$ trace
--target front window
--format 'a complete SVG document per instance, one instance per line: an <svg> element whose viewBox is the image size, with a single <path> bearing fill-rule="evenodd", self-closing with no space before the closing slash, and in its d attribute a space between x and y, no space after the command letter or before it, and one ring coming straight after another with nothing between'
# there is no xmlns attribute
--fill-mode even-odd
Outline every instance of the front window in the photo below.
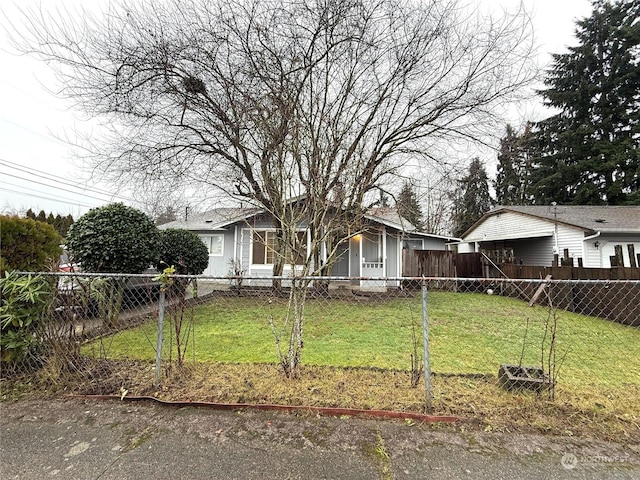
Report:
<svg viewBox="0 0 640 480"><path fill-rule="evenodd" d="M278 247L277 232L270 230L257 230L253 232L253 244L252 263L256 265L271 265L275 263L275 260L280 253ZM307 236L305 231L300 231L296 233L296 249L295 253L288 249L286 255L286 264L290 265L292 264L299 265L303 264L306 257L307 243Z"/></svg>

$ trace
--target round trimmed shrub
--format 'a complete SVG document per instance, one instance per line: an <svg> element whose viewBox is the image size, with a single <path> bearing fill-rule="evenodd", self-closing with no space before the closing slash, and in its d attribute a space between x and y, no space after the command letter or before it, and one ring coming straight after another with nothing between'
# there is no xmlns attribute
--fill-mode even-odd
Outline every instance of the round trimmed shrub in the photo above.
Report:
<svg viewBox="0 0 640 480"><path fill-rule="evenodd" d="M208 267L209 258L208 248L196 234L187 230L181 229L168 229L160 231L160 250L159 261L157 267L159 271L174 265L177 274L182 274L199 275Z"/></svg>
<svg viewBox="0 0 640 480"><path fill-rule="evenodd" d="M159 243L159 232L152 219L144 213L132 207L126 206L121 203L117 203L93 209L78 219L70 228L67 235L67 246L75 262L80 262L83 270L90 272L115 273L140 273L154 264L157 259Z"/></svg>

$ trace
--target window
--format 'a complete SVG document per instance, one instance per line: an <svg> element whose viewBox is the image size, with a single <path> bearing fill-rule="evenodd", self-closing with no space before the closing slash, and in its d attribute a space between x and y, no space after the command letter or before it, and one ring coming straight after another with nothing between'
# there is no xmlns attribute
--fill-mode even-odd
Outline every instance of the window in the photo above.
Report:
<svg viewBox="0 0 640 480"><path fill-rule="evenodd" d="M271 265L275 263L275 257L279 254L278 249L277 233L275 231L255 230L253 233L253 244L252 263L260 265ZM293 264L299 265L303 263L306 257L307 243L307 235L305 231L297 232L295 259L294 264L294 253L289 250L286 255L286 264L290 265Z"/></svg>
<svg viewBox="0 0 640 480"><path fill-rule="evenodd" d="M211 235L207 235L201 236L201 239L208 249L210 255L215 256L223 256L224 238L224 234L213 234Z"/></svg>

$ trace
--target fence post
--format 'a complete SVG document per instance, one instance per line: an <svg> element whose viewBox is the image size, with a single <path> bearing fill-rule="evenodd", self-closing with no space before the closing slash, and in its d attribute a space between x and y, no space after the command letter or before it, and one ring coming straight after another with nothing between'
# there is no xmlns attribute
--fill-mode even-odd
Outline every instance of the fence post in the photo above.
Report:
<svg viewBox="0 0 640 480"><path fill-rule="evenodd" d="M427 411L432 409L432 396L431 375L430 364L428 323L427 294L426 280L423 280L422 285L422 307L423 329L424 362L425 392L425 402Z"/></svg>
<svg viewBox="0 0 640 480"><path fill-rule="evenodd" d="M158 308L158 327L157 342L156 353L155 376L155 381L157 387L160 383L161 369L161 360L163 340L164 307L165 305L165 292L164 288L160 288L160 292Z"/></svg>

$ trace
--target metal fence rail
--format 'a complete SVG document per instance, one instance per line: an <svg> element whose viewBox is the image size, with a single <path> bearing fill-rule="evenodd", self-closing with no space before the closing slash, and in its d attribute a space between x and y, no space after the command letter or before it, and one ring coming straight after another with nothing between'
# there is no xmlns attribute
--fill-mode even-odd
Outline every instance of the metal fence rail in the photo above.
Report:
<svg viewBox="0 0 640 480"><path fill-rule="evenodd" d="M364 395L357 407L382 407L411 410L438 409L452 412L482 409L482 405L524 394L532 403L560 399L577 403L584 397L592 407L617 415L640 416L637 397L640 393L640 281L488 280L449 278L370 278L320 277L294 279L287 277L173 277L163 285L151 275L42 274L38 275L48 293L38 309L16 298L3 279L2 382L36 382L45 389L87 394L150 394L209 401L306 402L337 406ZM289 328L296 316L303 318L302 380L327 375L327 382L275 394L283 380L275 340L279 337L281 353L288 349ZM292 284L305 286L303 308L291 310ZM29 309L38 319L25 328L10 322ZM349 375L367 371L369 386L361 387ZM387 401L379 388L393 387L396 397ZM28 286L33 274L22 274L13 279ZM262 369L257 375L247 372L249 367Z"/></svg>

